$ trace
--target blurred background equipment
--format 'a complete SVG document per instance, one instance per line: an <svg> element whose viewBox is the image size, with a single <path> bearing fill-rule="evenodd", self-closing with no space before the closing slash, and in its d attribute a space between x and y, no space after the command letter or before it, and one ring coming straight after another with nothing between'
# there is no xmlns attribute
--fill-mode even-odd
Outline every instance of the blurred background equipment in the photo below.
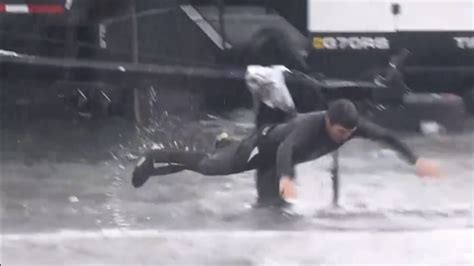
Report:
<svg viewBox="0 0 474 266"><path fill-rule="evenodd" d="M143 124L151 117L153 111L171 109L187 112L210 108L221 110L251 104L250 97L242 81L242 73L246 64L280 64L309 73L327 85L326 93L330 97L345 97L360 101L377 115L382 111L389 112L404 105L402 94L419 93L451 93L461 97L468 108L472 109L473 95L473 46L472 3L466 0L450 1L418 2L401 0L397 2L296 0L289 5L287 1L243 0L178 0L156 1L137 0L63 1L7 1L0 5L0 50L4 51L0 56L1 73L3 106L42 106L41 111L64 103L64 98L57 95L84 95L91 104L72 107L89 109L91 114L126 115ZM374 86L373 79L387 71L387 62L405 48L411 52L404 67L395 68L396 82ZM166 97L173 94L188 95L192 101L178 101ZM161 96L150 104L150 93ZM310 99L312 95L302 92L301 99ZM68 102L82 102L77 98ZM448 104L459 104L458 100Z"/></svg>

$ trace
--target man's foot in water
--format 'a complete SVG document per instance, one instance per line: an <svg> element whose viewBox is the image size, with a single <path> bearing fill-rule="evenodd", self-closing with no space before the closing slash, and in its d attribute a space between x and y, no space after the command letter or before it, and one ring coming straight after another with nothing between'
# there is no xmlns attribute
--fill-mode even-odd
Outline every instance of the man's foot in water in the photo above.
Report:
<svg viewBox="0 0 474 266"><path fill-rule="evenodd" d="M143 186L146 181L152 176L156 176L173 174L185 170L185 168L181 165L169 164L162 166L155 167L153 160L143 157L135 168L133 172L132 178L132 182L133 186L137 188Z"/></svg>
<svg viewBox="0 0 474 266"><path fill-rule="evenodd" d="M132 175L132 185L136 188L143 186L150 177L154 169L153 160L150 158L143 157L139 162L135 168Z"/></svg>
<svg viewBox="0 0 474 266"><path fill-rule="evenodd" d="M255 205L256 208L282 208L291 207L292 205L291 203L287 201L280 197L277 197L273 198L268 198L262 199L264 198L258 198L257 202Z"/></svg>

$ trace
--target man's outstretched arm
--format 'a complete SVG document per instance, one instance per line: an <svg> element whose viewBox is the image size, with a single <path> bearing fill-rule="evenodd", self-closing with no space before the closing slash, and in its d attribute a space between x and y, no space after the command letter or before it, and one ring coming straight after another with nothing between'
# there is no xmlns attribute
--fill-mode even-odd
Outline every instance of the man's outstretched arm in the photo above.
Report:
<svg viewBox="0 0 474 266"><path fill-rule="evenodd" d="M276 173L278 178L280 178L280 192L285 199L291 199L296 198L295 177L295 164L293 158L295 149L303 146L309 142L310 131L307 127L310 125L304 125L303 127L299 127L295 128L293 132L288 135L283 142L279 145L276 156Z"/></svg>
<svg viewBox="0 0 474 266"><path fill-rule="evenodd" d="M396 151L411 165L415 165L416 169L418 175L423 176L439 176L440 172L438 165L420 157L406 144L399 139L393 132L374 123L365 119L361 119L358 128L355 133L355 137L356 136L362 137L381 142L386 144Z"/></svg>
<svg viewBox="0 0 474 266"><path fill-rule="evenodd" d="M418 157L412 149L406 144L397 138L393 132L374 123L365 119L361 119L358 128L355 133L355 136L358 136L381 142L386 144L399 153L407 162L411 164L415 164L418 159Z"/></svg>

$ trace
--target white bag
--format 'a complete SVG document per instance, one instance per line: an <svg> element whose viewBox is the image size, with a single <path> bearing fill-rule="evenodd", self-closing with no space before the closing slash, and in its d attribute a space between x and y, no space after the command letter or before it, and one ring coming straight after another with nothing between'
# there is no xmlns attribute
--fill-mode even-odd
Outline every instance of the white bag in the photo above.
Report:
<svg viewBox="0 0 474 266"><path fill-rule="evenodd" d="M295 108L294 102L285 83L284 72L291 70L281 65L266 67L258 65L249 65L246 72L245 79L248 88L254 97L255 97L263 103L273 109L277 108L287 112L292 112Z"/></svg>

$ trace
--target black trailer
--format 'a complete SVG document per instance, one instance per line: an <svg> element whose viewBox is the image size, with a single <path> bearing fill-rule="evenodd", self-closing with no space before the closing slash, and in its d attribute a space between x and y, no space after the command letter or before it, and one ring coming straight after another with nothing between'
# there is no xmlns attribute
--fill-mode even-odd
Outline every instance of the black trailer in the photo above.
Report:
<svg viewBox="0 0 474 266"><path fill-rule="evenodd" d="M295 46L305 50L307 38L272 7L269 1L236 1L232 3L221 1L144 1L140 0L100 1L44 1L12 1L8 10L20 10L22 6L32 6L32 2L42 7L45 12L33 13L1 13L2 37L0 58L3 104L40 106L36 110L48 110L44 106L67 103L75 105L80 112L118 113L129 115L142 122L146 121L151 97L157 93L164 98L177 93L181 97L188 94L189 101L178 101L160 100L160 108L196 108L200 106L229 107L250 103L249 95L243 83L243 75L247 62L227 60L229 52L247 42L259 31L268 27L275 27L288 35ZM320 76L330 97L350 97L364 101L375 98L392 102L400 102L403 86L370 81L339 80ZM285 58L274 56L271 62L285 64ZM55 12L48 13L47 7L55 7ZM302 94L300 99L308 99L307 95Z"/></svg>
<svg viewBox="0 0 474 266"><path fill-rule="evenodd" d="M404 0L392 1L341 1L308 0L308 20L307 29L313 45L311 60L314 68L329 74L337 73L346 78L354 78L370 76L384 67L384 62L396 51L402 48L408 49L413 53L402 70L407 84L414 92L443 93L453 93L463 97L467 106L473 111L474 81L474 6L471 0L417 1Z"/></svg>
<svg viewBox="0 0 474 266"><path fill-rule="evenodd" d="M403 49L378 50L374 49L345 50L317 49L319 44L311 30L305 30L314 18L310 11L308 19L305 14L313 1L294 1L290 8L282 1L249 0L243 1L195 1L173 0L160 1L138 0L63 1L8 1L10 10L22 12L1 13L0 76L2 83L2 106L29 106L35 110L48 110L47 106L71 104L81 113L120 114L132 117L141 123L145 123L150 115L150 105L157 105L154 101L158 94L158 109L183 109L194 110L201 107L230 108L251 102L242 79L246 64L284 64L293 67L285 54L272 49L272 40L265 40L261 50L252 51L251 56L242 56L242 48L253 47L252 39L263 30L270 28L276 29L288 37L288 42L303 55L309 50L309 61L313 70L324 74L312 74L325 85L325 91L328 97L345 97L357 100L367 106L384 109L380 104L398 105L403 103L403 96L408 89L397 69L387 65L392 57ZM43 5L42 13L23 12L31 4ZM298 98L311 101L311 94L302 93ZM372 45L384 45L384 41L373 39ZM382 78L387 76L387 72L396 74L387 81ZM55 7L55 12L48 13L44 7ZM376 66L376 71L370 71L368 66ZM370 64L364 67L358 66L361 62ZM366 53L374 53L369 58ZM362 75L369 71L371 75Z"/></svg>

